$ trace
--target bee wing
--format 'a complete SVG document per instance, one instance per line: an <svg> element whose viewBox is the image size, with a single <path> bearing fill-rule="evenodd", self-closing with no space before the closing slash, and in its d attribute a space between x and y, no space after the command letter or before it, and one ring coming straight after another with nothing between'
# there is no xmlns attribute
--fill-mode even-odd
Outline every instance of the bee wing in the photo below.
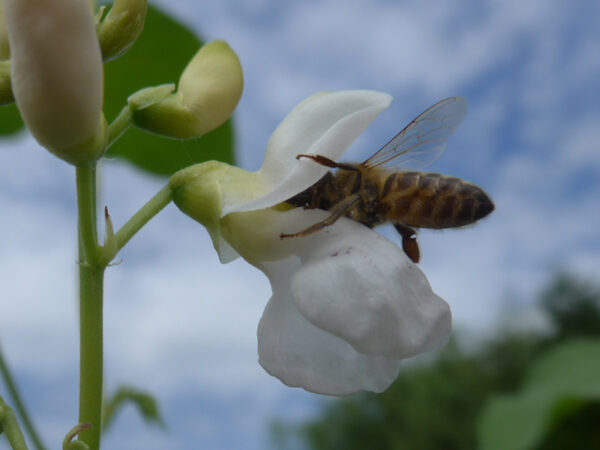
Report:
<svg viewBox="0 0 600 450"><path fill-rule="evenodd" d="M452 97L443 100L430 107L411 122L399 133L373 155L361 164L367 167L379 167L383 166L394 167L407 165L415 169L423 167L435 160L443 151L447 139L454 131L462 121L465 115L467 100L462 97Z"/></svg>

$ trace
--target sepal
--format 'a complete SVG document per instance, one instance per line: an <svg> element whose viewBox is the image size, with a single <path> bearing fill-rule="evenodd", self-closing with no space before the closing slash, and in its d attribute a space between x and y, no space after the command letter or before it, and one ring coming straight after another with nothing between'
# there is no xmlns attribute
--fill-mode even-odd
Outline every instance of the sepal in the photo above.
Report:
<svg viewBox="0 0 600 450"><path fill-rule="evenodd" d="M225 241L222 235L222 210L228 203L235 202L239 198L248 198L263 192L263 188L255 174L218 161L209 161L183 169L172 176L169 182L172 193L173 201L182 212L199 222L207 229L222 262L229 262L238 256Z"/></svg>
<svg viewBox="0 0 600 450"><path fill-rule="evenodd" d="M186 168L174 174L170 179L169 184L172 190L173 201L182 212L199 222L207 229L216 248L220 240L220 235L221 189L219 181L228 166L225 164L214 161L210 161Z"/></svg>
<svg viewBox="0 0 600 450"><path fill-rule="evenodd" d="M165 84L142 89L129 96L127 100L128 104L134 112L148 107L166 98L175 91L176 87L172 82L168 84Z"/></svg>

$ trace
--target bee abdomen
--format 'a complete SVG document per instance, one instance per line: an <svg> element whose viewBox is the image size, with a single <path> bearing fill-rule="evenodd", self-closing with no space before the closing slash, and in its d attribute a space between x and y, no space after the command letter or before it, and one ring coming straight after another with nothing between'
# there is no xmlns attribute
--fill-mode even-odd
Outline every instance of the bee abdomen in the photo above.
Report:
<svg viewBox="0 0 600 450"><path fill-rule="evenodd" d="M486 216L494 210L493 202L481 188L455 177L448 177L436 173L398 172L390 175L384 184L382 192L382 197L389 209L389 217L408 226L420 228L450 228L463 226L473 223Z"/></svg>

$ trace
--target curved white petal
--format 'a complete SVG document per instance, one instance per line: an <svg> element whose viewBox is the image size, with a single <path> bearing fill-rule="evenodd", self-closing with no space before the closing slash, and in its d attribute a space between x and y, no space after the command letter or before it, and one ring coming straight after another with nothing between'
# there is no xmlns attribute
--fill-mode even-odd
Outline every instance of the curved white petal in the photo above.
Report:
<svg viewBox="0 0 600 450"><path fill-rule="evenodd" d="M258 344L259 362L266 371L290 387L301 387L314 393L333 395L348 395L361 391L383 392L394 380L398 374L400 362L386 357L364 355L359 353L345 341L313 325L302 316L292 303L288 284L291 274L299 268L300 262L295 256L286 260L264 264L262 269L269 277L273 290L273 295L266 307L258 327Z"/></svg>
<svg viewBox="0 0 600 450"><path fill-rule="evenodd" d="M412 263L399 247L382 236L362 225L345 218L339 219L335 224L307 237L281 239L279 234L297 232L321 220L329 214L325 211L297 208L284 212L271 209L232 214L221 220L223 236L236 251L250 263L259 266L266 261L283 260L294 254L303 262L291 276L290 289L292 300L300 312L315 325L347 341L359 352L374 355L382 355L398 359L410 357L418 353L443 346L449 338L451 330L451 313L448 304L433 292L423 272Z"/></svg>
<svg viewBox="0 0 600 450"><path fill-rule="evenodd" d="M218 243L218 247L216 247L217 252L219 256L219 260L222 264L226 264L235 260L240 256L234 248L226 241L220 236Z"/></svg>
<svg viewBox="0 0 600 450"><path fill-rule="evenodd" d="M448 304L433 292L425 276L419 268L411 262L400 248L377 233L349 220L345 220L337 226L341 233L338 238L328 240L325 236L317 247L305 246L301 248L302 266L294 273L290 286L293 302L304 316L315 325L346 340L360 353L385 356L397 359L408 358L421 352L441 347L447 343L451 330L451 313Z"/></svg>
<svg viewBox="0 0 600 450"><path fill-rule="evenodd" d="M442 345L449 339L451 316L448 305L433 292L421 270L409 261L401 249L372 230L345 218L317 233L303 238L280 239L279 234L299 231L329 215L326 211L295 209L283 212L272 209L231 214L222 220L224 236L240 255L265 272L271 282L273 294L260 322L258 333L260 362L267 371L291 386L300 386L313 392L342 395L362 390L383 391L396 377L399 360Z"/></svg>
<svg viewBox="0 0 600 450"><path fill-rule="evenodd" d="M363 91L357 90L315 94L297 105L277 128L269 140L263 165L256 173L259 183L264 189L253 201L241 197L239 202L229 202L223 206L221 217L233 212L239 212L267 208L283 201L300 192L316 182L328 169L309 160L297 160L296 156L301 153L320 154L336 161L347 148L364 130L381 111L389 106L392 99L388 94L372 91Z"/></svg>

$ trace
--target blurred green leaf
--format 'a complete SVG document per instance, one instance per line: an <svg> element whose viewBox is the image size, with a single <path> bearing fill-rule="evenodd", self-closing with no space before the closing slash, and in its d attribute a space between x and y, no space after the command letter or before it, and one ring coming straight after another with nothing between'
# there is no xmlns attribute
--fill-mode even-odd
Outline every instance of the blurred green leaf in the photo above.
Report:
<svg viewBox="0 0 600 450"><path fill-rule="evenodd" d="M592 402L600 400L600 341L595 339L581 339L568 341L557 345L533 363L528 371L523 387L517 394L493 397L482 414L478 428L478 432L481 448L485 450L524 450L534 448L550 430Z"/></svg>
<svg viewBox="0 0 600 450"><path fill-rule="evenodd" d="M201 41L189 30L156 8L149 6L143 32L130 51L120 58L105 64L105 113L108 120L113 120L125 104L128 96L141 88L166 83L176 83L182 71L201 45ZM173 140L141 131L132 127L109 151L108 155L126 159L144 170L161 175L169 175L189 165L208 160L214 159L233 163L233 132L230 120L216 130L198 139L185 141Z"/></svg>
<svg viewBox="0 0 600 450"><path fill-rule="evenodd" d="M543 308L549 313L557 330L557 338L572 337L585 337L597 335L600 328L600 288L590 281L571 274L562 273L558 275L556 279L545 291L542 295Z"/></svg>
<svg viewBox="0 0 600 450"><path fill-rule="evenodd" d="M21 129L24 125L19 113L15 104L3 106L0 107L0 135L10 135L15 133Z"/></svg>
<svg viewBox="0 0 600 450"><path fill-rule="evenodd" d="M164 428L165 424L160 414L158 406L156 401L152 395L148 393L129 386L120 386L111 399L105 400L103 407L102 424L103 430L107 429L123 406L129 403L133 403L137 408L145 422L150 423L154 423Z"/></svg>

